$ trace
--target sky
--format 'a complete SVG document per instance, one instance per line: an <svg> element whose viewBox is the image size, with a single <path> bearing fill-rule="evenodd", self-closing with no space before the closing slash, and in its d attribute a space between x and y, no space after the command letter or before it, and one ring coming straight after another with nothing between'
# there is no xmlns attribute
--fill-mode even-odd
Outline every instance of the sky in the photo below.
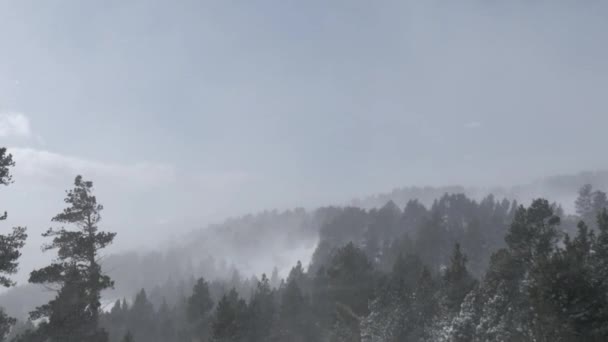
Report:
<svg viewBox="0 0 608 342"><path fill-rule="evenodd" d="M435 1L286 0L262 1L56 0L52 1L0 0L0 146L7 146L16 159L15 184L0 191L0 199L10 216L3 226L27 225L31 236L24 252L23 270L35 264L43 240L39 235L51 225L50 218L62 209L64 193L78 173L94 182L99 200L105 205L104 228L118 232L115 249L149 246L166 238L226 217L264 209L330 204L406 185L501 185L522 183L545 175L608 168L604 140L608 120L608 1L495 1L491 0Z"/></svg>

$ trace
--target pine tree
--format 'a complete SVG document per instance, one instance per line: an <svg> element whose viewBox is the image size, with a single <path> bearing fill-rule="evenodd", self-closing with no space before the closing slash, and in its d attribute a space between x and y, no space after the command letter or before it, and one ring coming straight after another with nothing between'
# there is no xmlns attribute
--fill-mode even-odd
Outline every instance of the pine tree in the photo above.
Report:
<svg viewBox="0 0 608 342"><path fill-rule="evenodd" d="M364 252L360 249L355 247L353 243L350 243L337 251L330 264L327 272L329 279L329 292L333 302L342 304L349 307L357 316L363 316L368 314L368 304L373 295L374 283L373 268L371 263Z"/></svg>
<svg viewBox="0 0 608 342"><path fill-rule="evenodd" d="M588 227L596 228L596 218L602 211L608 207L608 198L606 193L598 190L594 191L590 184L585 184L579 191L579 195L575 202L576 212Z"/></svg>
<svg viewBox="0 0 608 342"><path fill-rule="evenodd" d="M314 324L321 330L326 330L331 324L331 320L334 310L334 305L332 300L329 282L330 282L327 272L324 266L320 266L315 275L312 281L312 290L311 301L314 320Z"/></svg>
<svg viewBox="0 0 608 342"><path fill-rule="evenodd" d="M8 276L17 272L18 266L18 260L21 255L20 249L24 246L27 236L25 227L14 227L11 233L4 235L0 235L0 285L6 287L14 286L15 284ZM6 148L0 148L0 185L7 186L13 182L9 169L15 165L11 154L7 154ZM16 322L15 318L9 317L0 307L0 341L7 335L11 328ZM0 221L7 219L7 212L0 216Z"/></svg>
<svg viewBox="0 0 608 342"><path fill-rule="evenodd" d="M431 215L418 229L415 243L416 253L419 255L423 262L435 272L443 265L447 258L451 244L447 241L449 236L446 229L444 219L438 211L438 209L433 209L433 213Z"/></svg>
<svg viewBox="0 0 608 342"><path fill-rule="evenodd" d="M594 192L593 199L593 212L595 216L591 222L596 223L597 214L598 216L604 209L608 208L608 197L606 193L598 190Z"/></svg>
<svg viewBox="0 0 608 342"><path fill-rule="evenodd" d="M267 341L269 338L275 317L275 304L274 293L270 287L269 280L265 274L263 274L261 279L258 283L257 288L249 304L249 340L253 342L260 342Z"/></svg>
<svg viewBox="0 0 608 342"><path fill-rule="evenodd" d="M423 264L417 256L409 254L404 257L401 253L393 264L393 269L389 276L387 281L380 285L376 290L378 295L370 304L370 313L362 322L362 340L372 342L395 341L403 340L407 341L407 337L410 332L416 326L411 322L415 316L415 312L411 310L418 281L420 278L424 269Z"/></svg>
<svg viewBox="0 0 608 342"><path fill-rule="evenodd" d="M558 251L557 247L559 218L554 212L554 207L547 200L537 199L527 208L520 206L515 213L513 221L505 238L508 247L493 254L481 290L482 300L485 304L480 315L478 330L478 340L498 341L502 340L517 341L547 340L552 331L547 329L546 320L553 319L551 305L544 297L546 286L555 272L551 265L552 260Z"/></svg>
<svg viewBox="0 0 608 342"><path fill-rule="evenodd" d="M588 218L592 215L593 209L593 190L591 184L584 184L579 190L578 197L575 202L575 206L577 214L584 220L586 220L589 224Z"/></svg>
<svg viewBox="0 0 608 342"><path fill-rule="evenodd" d="M460 310L460 306L466 295L472 290L475 285L475 281L466 268L467 258L462 252L458 243L456 243L454 249L450 266L447 268L443 277L446 299L446 303L449 311L456 312Z"/></svg>
<svg viewBox="0 0 608 342"><path fill-rule="evenodd" d="M306 275L303 267L301 261L298 260L296 264L291 270L289 274L287 279L287 283L289 283L293 281L302 289L302 287L306 286Z"/></svg>
<svg viewBox="0 0 608 342"><path fill-rule="evenodd" d="M246 336L247 318L247 306L244 300L240 299L236 290L232 289L228 294L223 296L217 304L213 325L212 327L214 340L220 342L238 342L243 341Z"/></svg>
<svg viewBox="0 0 608 342"><path fill-rule="evenodd" d="M83 180L82 176L76 176L73 190L67 191L65 201L69 206L54 217L52 221L76 226L74 230L69 230L63 227L58 229L51 228L42 236L52 238L52 242L42 248L46 251L56 249L59 257L51 265L32 272L29 281L36 284L56 284L60 286L57 297L47 304L37 308L31 315L33 319L46 318L48 321L43 332L52 342L85 341L107 341L106 333L97 326L100 310L100 294L102 290L112 287L113 283L109 276L104 274L99 263L99 251L112 243L116 233L100 231L98 225L101 220L102 205L97 203L96 197L92 194L93 182Z"/></svg>
<svg viewBox="0 0 608 342"><path fill-rule="evenodd" d="M193 294L188 298L187 307L187 313L189 321L194 324L195 335L203 340L209 334L208 327L208 315L214 304L210 296L208 283L202 278L199 278L193 288Z"/></svg>
<svg viewBox="0 0 608 342"><path fill-rule="evenodd" d="M127 320L129 329L138 340L147 341L153 340L157 335L157 327L154 323L154 306L149 300L145 289L141 289L136 295L128 315Z"/></svg>
<svg viewBox="0 0 608 342"><path fill-rule="evenodd" d="M533 201L528 210L522 207L517 212L513 222L505 238L509 249L515 257L530 266L535 261L547 260L547 259L555 249L558 236L558 231L556 227L560 224L560 218L554 214L552 207L547 200L541 199Z"/></svg>
<svg viewBox="0 0 608 342"><path fill-rule="evenodd" d="M578 226L578 234L572 241L567 235L564 240L564 248L554 254L550 263L546 266L547 272L543 273L544 277L540 278L534 292L533 303L537 306L537 311L544 310L543 315L539 317L539 323L544 325L544 335L553 339L596 341L605 340L606 336L598 339L597 328L607 323L595 320L601 316L602 307L606 307L606 298L604 290L593 281L595 276L591 261L593 255L592 250L595 243L595 235L582 220Z"/></svg>
<svg viewBox="0 0 608 342"><path fill-rule="evenodd" d="M602 293L608 293L608 209L603 209L599 214L597 218L598 233L592 248L593 253L590 261L591 265L592 281L595 287ZM600 336L608 340L608 299L605 295L597 299L602 299L603 304L600 308L591 325L595 336Z"/></svg>
<svg viewBox="0 0 608 342"><path fill-rule="evenodd" d="M16 319L8 316L4 311L4 309L0 308L0 341L4 340L5 337L10 333L11 329L12 326L16 324Z"/></svg>
<svg viewBox="0 0 608 342"><path fill-rule="evenodd" d="M277 333L277 339L281 341L289 341L300 342L318 340L316 337L316 330L313 323L313 319L310 304L308 298L303 293L294 278L287 283L287 284L282 294L281 303L279 311Z"/></svg>
<svg viewBox="0 0 608 342"><path fill-rule="evenodd" d="M164 297L162 303L157 313L156 318L159 330L158 339L160 341L174 341L176 337L176 327L174 314L167 303ZM205 325L204 339L202 335L200 341L206 341L208 332Z"/></svg>

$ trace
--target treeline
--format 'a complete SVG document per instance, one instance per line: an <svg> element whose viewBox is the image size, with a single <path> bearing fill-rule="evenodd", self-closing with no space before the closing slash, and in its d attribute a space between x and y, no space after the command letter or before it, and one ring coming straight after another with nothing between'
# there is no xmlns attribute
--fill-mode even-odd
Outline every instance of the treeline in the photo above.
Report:
<svg viewBox="0 0 608 342"><path fill-rule="evenodd" d="M110 332L111 341L412 341L605 341L608 335L608 212L599 206L604 195L584 187L576 204L580 214L599 211L590 228L581 220L573 237L562 231L558 207L542 199L536 200L528 207L503 204L504 219L512 218L504 231L503 246L492 253L485 274L477 278L469 269L469 260L460 243L454 243L443 261L442 257L433 257L430 262L418 254L422 249L415 244L424 240L422 231L429 230L442 200L426 213L418 224L421 228L411 239L407 231L390 246L403 246L402 241L409 239L416 241L407 249L370 249L367 238L335 248L306 271L299 262L284 280L270 279L264 275L254 285L250 281L228 282L197 280L190 295L174 306L164 304L157 308L150 304L143 289L132 302L118 301L108 313L101 315L101 325ZM379 218L384 209L361 213L348 208L341 212L323 230L327 235L332 229L342 230L343 225L337 223L342 215L360 215ZM388 251L396 251L391 267L386 269ZM444 214L440 231L448 233L448 216ZM461 196L445 196L443 202L449 198L465 201ZM372 233L364 229L358 236L365 237ZM486 208L502 207L499 202Z"/></svg>
<svg viewBox="0 0 608 342"><path fill-rule="evenodd" d="M371 259L362 243L349 243L332 251L327 259L315 271L305 270L299 262L284 280L270 279L264 275L254 284L248 280L226 282L197 279L191 293L174 306L163 304L155 309L143 289L132 302L118 301L108 313L102 315L100 324L108 330L112 341L461 341L605 341L608 335L608 213L601 208L592 230L581 220L576 234L571 237L560 230L561 219L548 201L540 199L533 202L529 207L517 206L513 211L513 217L505 232L504 247L492 253L487 271L483 277L477 278L468 269L468 259L459 243L455 243L450 250L446 264L431 268L413 249L399 251L389 271L382 270L381 259Z"/></svg>
<svg viewBox="0 0 608 342"><path fill-rule="evenodd" d="M197 274L166 287L155 300L145 291L159 284L147 284L131 299L119 299L112 305L102 304L102 292L116 285L101 266L100 251L114 241L115 233L100 230L102 206L93 194L93 183L77 176L72 189L66 192L66 208L51 219L63 227L50 229L43 234L49 241L42 249L55 251L57 256L51 264L31 273L28 281L55 290L56 296L45 304L32 309L29 320L19 323L2 312L0 316L0 337L16 342L164 342L219 341L234 342L283 341L371 342L396 341L606 341L608 337L608 202L606 193L587 186L581 188L576 204L577 215L567 216L558 205L543 199L534 200L528 207L489 196L478 202L460 194L445 194L428 208L416 200L409 200L403 209L391 202L378 209L328 207L317 210L314 216L320 224L318 245L309 266L305 268L299 261L283 280L275 269L270 276L244 277L235 270L229 279L215 279L206 274ZM19 251L26 239L25 228L17 228L0 238L0 281L5 287L14 285L8 276L16 271ZM12 155L0 149L0 184L11 184ZM267 242L252 236L252 244L262 249Z"/></svg>

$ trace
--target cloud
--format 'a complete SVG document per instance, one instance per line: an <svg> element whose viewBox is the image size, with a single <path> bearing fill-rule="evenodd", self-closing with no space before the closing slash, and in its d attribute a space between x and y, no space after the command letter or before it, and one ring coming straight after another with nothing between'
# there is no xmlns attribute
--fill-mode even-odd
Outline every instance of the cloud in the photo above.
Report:
<svg viewBox="0 0 608 342"><path fill-rule="evenodd" d="M0 137L30 137L32 133L28 117L21 113L0 113Z"/></svg>
<svg viewBox="0 0 608 342"><path fill-rule="evenodd" d="M251 180L251 176L245 172L235 171L228 171L230 172L212 173L201 173L194 176L195 185L202 189L209 190L217 190L215 191L227 190L237 188L242 185Z"/></svg>
<svg viewBox="0 0 608 342"><path fill-rule="evenodd" d="M16 165L14 175L21 182L36 182L54 184L58 181L64 182L66 178L71 178L78 174L82 174L86 178L97 181L117 183L132 186L150 186L161 185L174 182L176 178L175 170L172 165L144 162L139 162L131 164L125 164L105 162L64 155L52 152L30 148L8 148L9 153L13 154Z"/></svg>
<svg viewBox="0 0 608 342"><path fill-rule="evenodd" d="M476 129L481 127L482 126L481 122L476 121L472 121L464 124L464 127L470 129Z"/></svg>

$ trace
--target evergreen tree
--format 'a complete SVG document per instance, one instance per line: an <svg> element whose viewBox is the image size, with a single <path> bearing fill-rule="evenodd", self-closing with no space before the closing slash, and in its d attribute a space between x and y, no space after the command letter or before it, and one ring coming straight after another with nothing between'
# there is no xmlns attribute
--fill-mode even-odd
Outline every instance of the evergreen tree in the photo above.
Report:
<svg viewBox="0 0 608 342"><path fill-rule="evenodd" d="M24 227L14 227L11 233L4 235L0 235L0 285L6 287L14 286L15 284L8 276L17 272L18 268L18 260L21 255L20 249L25 245L25 241L27 237L26 230ZM0 218L0 220L6 219L6 211Z"/></svg>
<svg viewBox="0 0 608 342"><path fill-rule="evenodd" d="M592 266L590 262L592 246L595 239L594 233L581 221L578 226L579 230L577 236L571 240L567 235L564 240L564 248L557 251L552 257L551 261L544 266L545 270L535 283L531 284L531 300L536 312L538 325L537 332L543 337L558 340L573 341L579 339L587 341L598 341L605 340L606 336L598 338L595 323L600 323L594 320L599 318L601 310L606 304L606 297L603 290L594 283L594 276Z"/></svg>
<svg viewBox="0 0 608 342"><path fill-rule="evenodd" d="M578 197L575 202L575 208L578 215L588 224L592 221L589 220L593 217L594 206L593 205L593 189L591 184L584 184L579 190Z"/></svg>
<svg viewBox="0 0 608 342"><path fill-rule="evenodd" d="M73 190L67 191L65 202L69 205L51 221L75 225L76 230L69 230L63 227L59 229L50 228L43 236L52 238L52 242L42 248L47 251L57 249L58 259L48 266L32 272L30 276L30 282L38 284L57 284L61 286L55 299L32 312L32 318L46 318L45 332L51 341L107 341L106 333L98 328L98 319L100 311L100 292L113 286L112 280L103 273L99 261L99 251L112 243L115 233L100 231L98 227L103 207L92 193L94 184L89 181L84 181L81 176L76 176Z"/></svg>
<svg viewBox="0 0 608 342"><path fill-rule="evenodd" d="M314 319L314 324L322 331L326 330L331 324L331 318L334 312L334 303L333 305L330 289L330 279L324 266L322 266L317 270L312 282L312 291L311 300Z"/></svg>
<svg viewBox="0 0 608 342"><path fill-rule="evenodd" d="M467 257L462 252L458 243L456 243L454 249L450 266L447 268L443 277L444 284L444 288L448 310L455 312L460 311L460 306L466 295L472 290L475 285L475 279L471 276L466 267Z"/></svg>
<svg viewBox="0 0 608 342"><path fill-rule="evenodd" d="M389 276L387 281L381 283L378 287L376 291L378 295L370 304L370 313L362 322L362 335L363 341L370 342L398 341L403 338L406 342L411 330L416 326L412 323L416 313L412 309L418 282L424 270L424 266L417 256L408 253L405 257L401 253L397 259Z"/></svg>
<svg viewBox="0 0 608 342"><path fill-rule="evenodd" d="M126 331L126 321L128 312L128 308L123 309L122 304L120 300L116 300L110 311L100 317L101 321L101 326L108 331L110 341L119 341L124 335Z"/></svg>
<svg viewBox="0 0 608 342"><path fill-rule="evenodd" d="M202 278L199 278L193 288L193 294L188 298L187 307L187 313L189 321L194 324L194 328L195 336L204 340L209 333L208 326L209 324L208 315L214 304L210 296L208 283Z"/></svg>
<svg viewBox="0 0 608 342"><path fill-rule="evenodd" d="M16 284L8 277L18 271L18 260L21 255L20 249L25 245L25 241L27 237L25 227L14 227L11 233L4 235L0 233L0 285L6 287L14 286ZM11 154L7 152L6 148L2 147L0 150L0 185L7 186L13 182L9 169L15 165ZM0 307L0 341L9 333L10 329L16 322L15 318L9 317ZM0 215L0 221L6 220L7 216L6 210L3 215Z"/></svg>
<svg viewBox="0 0 608 342"><path fill-rule="evenodd" d="M237 342L244 341L247 336L246 328L248 323L247 320L247 306L244 300L240 299L236 290L232 289L228 294L223 296L217 304L214 320L212 327L213 335L214 340L220 342Z"/></svg>
<svg viewBox="0 0 608 342"><path fill-rule="evenodd" d="M158 341L174 341L176 337L177 332L175 323L174 314L164 298L163 301L157 313L156 318L157 323L159 332L157 337ZM205 330L201 334L200 340L203 341L207 340L208 336L208 332L205 325Z"/></svg>
<svg viewBox="0 0 608 342"><path fill-rule="evenodd" d="M544 299L543 294L546 289L547 280L551 278L554 271L551 267L551 261L557 251L559 217L554 214L553 207L547 200L539 199L533 201L529 208L519 207L515 214L514 219L505 238L508 248L497 251L492 257L481 291L485 305L480 315L479 340L498 341L502 340L519 341L547 340L555 329L548 331L545 318L552 317L552 310L549 302Z"/></svg>
<svg viewBox="0 0 608 342"><path fill-rule="evenodd" d="M278 318L276 339L279 341L288 341L301 342L318 340L315 327L309 300L303 293L294 278L287 283L282 295Z"/></svg>
<svg viewBox="0 0 608 342"><path fill-rule="evenodd" d="M598 233L596 238L593 244L592 251L590 258L591 270L590 274L591 280L598 292L604 294L595 299L602 303L595 315L590 317L591 321L589 325L594 335L608 339L608 296L605 295L608 293L608 210L604 208L598 215L597 219Z"/></svg>
<svg viewBox="0 0 608 342"><path fill-rule="evenodd" d="M479 323L482 305L480 292L478 287L471 290L464 299L459 312L452 321L449 333L449 342L462 342L481 341L476 338L478 334L477 331L477 324Z"/></svg>
<svg viewBox="0 0 608 342"><path fill-rule="evenodd" d="M505 238L509 249L516 258L525 263L529 267L536 261L546 261L547 259L555 249L558 236L558 231L556 227L560 224L560 218L554 214L551 206L547 200L539 199L534 201L528 209L521 207L516 214L510 229Z"/></svg>
<svg viewBox="0 0 608 342"><path fill-rule="evenodd" d="M17 322L15 318L9 317L4 311L4 309L0 308L0 341L4 340L5 337L10 333L12 325L13 326Z"/></svg>
<svg viewBox="0 0 608 342"><path fill-rule="evenodd" d="M334 303L340 303L350 308L355 315L366 315L368 312L368 303L372 299L374 287L374 277L373 268L371 263L364 252L360 249L355 247L353 243L350 243L337 251L330 264L327 272L329 280L329 291L330 297Z"/></svg>
<svg viewBox="0 0 608 342"><path fill-rule="evenodd" d="M249 341L256 342L260 342L267 341L271 333L275 315L275 305L274 294L270 286L269 280L264 273L261 279L258 283L257 288L250 302L249 309L249 329L248 333L249 337Z"/></svg>
<svg viewBox="0 0 608 342"><path fill-rule="evenodd" d="M596 226L597 220L596 222L597 217L604 209L608 208L608 198L605 192L597 190L594 191L590 184L585 184L579 191L579 195L575 203L576 211L580 218L580 219L584 221L586 225L593 228L597 228Z"/></svg>
<svg viewBox="0 0 608 342"><path fill-rule="evenodd" d="M153 341L157 335L157 327L154 319L155 314L153 305L149 300L145 289L141 289L136 295L128 314L127 320L129 325L129 329L138 340L145 341Z"/></svg>
<svg viewBox="0 0 608 342"><path fill-rule="evenodd" d="M291 269L289 274L287 278L287 283L294 282L300 287L300 289L304 288L307 284L306 275L304 269L300 260L298 260L295 266Z"/></svg>
<svg viewBox="0 0 608 342"><path fill-rule="evenodd" d="M596 221L597 215L599 215L604 209L608 208L608 197L606 193L598 190L594 192L593 201L593 212L595 216L591 222L595 223Z"/></svg>
<svg viewBox="0 0 608 342"><path fill-rule="evenodd" d="M415 252L419 255L423 262L435 272L443 265L447 258L448 251L451 245L449 241L449 236L445 227L445 220L439 213L438 209L434 209L430 218L425 220L418 229L416 236L415 247Z"/></svg>

